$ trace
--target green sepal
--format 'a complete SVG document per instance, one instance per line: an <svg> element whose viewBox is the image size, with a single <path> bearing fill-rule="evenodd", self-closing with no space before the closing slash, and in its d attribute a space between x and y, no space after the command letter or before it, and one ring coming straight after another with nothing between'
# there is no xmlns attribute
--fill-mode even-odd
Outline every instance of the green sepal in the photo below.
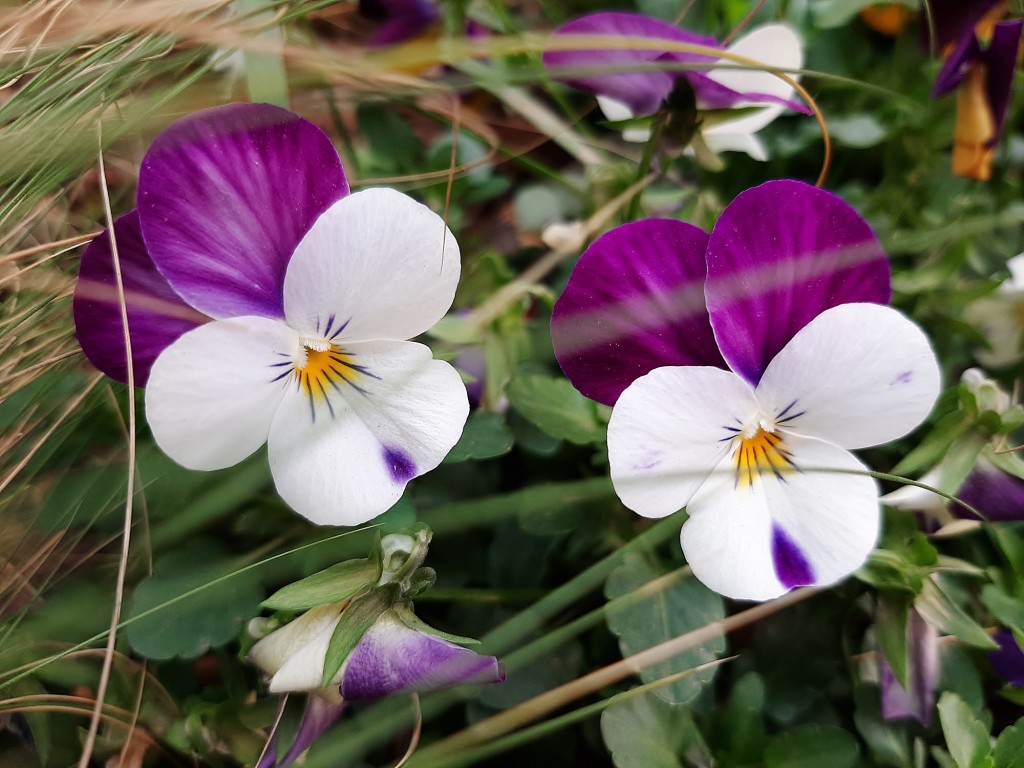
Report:
<svg viewBox="0 0 1024 768"><path fill-rule="evenodd" d="M429 626L417 617L408 603L400 603L395 605L395 612L404 624L412 630L437 637L452 643L465 646L470 645L478 645L480 641L472 638L450 634Z"/></svg>
<svg viewBox="0 0 1024 768"><path fill-rule="evenodd" d="M436 583L437 577L436 571L432 568L428 567L420 567L411 575L408 582L408 586L405 590L403 596L406 599L412 599L425 591L431 587Z"/></svg>
<svg viewBox="0 0 1024 768"><path fill-rule="evenodd" d="M374 588L366 594L353 600L343 613L332 636L326 653L322 686L327 687L366 633L395 603L399 596L399 584L390 583Z"/></svg>
<svg viewBox="0 0 1024 768"><path fill-rule="evenodd" d="M379 546L376 546L368 558L350 560L342 562L280 589L262 603L263 607L276 610L299 611L326 604L343 602L365 592L379 581L382 571Z"/></svg>
<svg viewBox="0 0 1024 768"><path fill-rule="evenodd" d="M879 596L876 614L875 633L881 651L897 680L904 689L909 690L909 673L907 628L909 601L905 594L888 594L884 593Z"/></svg>
<svg viewBox="0 0 1024 768"><path fill-rule="evenodd" d="M989 636L986 631L959 606L931 579L924 579L921 593L915 600L914 606L926 621L943 631L956 637L963 642L979 648L993 649L998 646Z"/></svg>

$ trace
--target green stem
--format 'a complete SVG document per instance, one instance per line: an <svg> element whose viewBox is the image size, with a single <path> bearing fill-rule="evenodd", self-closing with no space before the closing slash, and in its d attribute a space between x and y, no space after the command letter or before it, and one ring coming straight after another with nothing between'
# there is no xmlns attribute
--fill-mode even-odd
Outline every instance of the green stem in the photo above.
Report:
<svg viewBox="0 0 1024 768"><path fill-rule="evenodd" d="M660 144L667 118L667 114L663 109L654 119L651 135L644 147L644 151L639 164L636 178L638 182L646 178L650 171L657 148ZM644 189L642 188L636 193L631 202L627 214L627 221L633 221L640 217L641 200Z"/></svg>

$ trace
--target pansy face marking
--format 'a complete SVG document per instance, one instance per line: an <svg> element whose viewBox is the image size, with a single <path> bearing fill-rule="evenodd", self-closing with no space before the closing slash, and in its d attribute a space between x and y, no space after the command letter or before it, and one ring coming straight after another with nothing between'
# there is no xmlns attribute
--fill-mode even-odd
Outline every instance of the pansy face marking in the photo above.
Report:
<svg viewBox="0 0 1024 768"><path fill-rule="evenodd" d="M397 190L369 189L350 195L334 144L316 126L287 111L267 105L237 104L200 112L176 123L158 136L142 163L137 210L120 218L114 226L126 289L136 381L146 384L146 415L156 442L173 460L192 469L211 470L235 465L266 443L275 486L288 505L316 523L357 525L385 511L400 498L409 480L437 466L460 436L468 413L468 398L458 373L423 345L407 341L431 328L451 307L460 271L460 253L454 237L437 214ZM93 242L83 255L74 311L78 337L88 357L105 373L124 381L126 368L119 305L99 298L113 283L112 251L106 234Z"/></svg>
<svg viewBox="0 0 1024 768"><path fill-rule="evenodd" d="M797 586L831 584L859 568L876 542L879 528L878 490L866 467L849 451L899 438L925 419L939 391L936 359L922 331L886 305L890 292L888 265L872 230L847 204L826 192L795 181L775 181L744 192L726 208L710 236L690 224L669 220L642 221L618 227L597 240L581 257L552 315L552 339L562 369L581 392L613 407L608 429L609 464L614 488L625 506L646 517L665 517L685 507L689 515L681 531L681 546L694 574L710 588L732 598L767 600Z"/></svg>

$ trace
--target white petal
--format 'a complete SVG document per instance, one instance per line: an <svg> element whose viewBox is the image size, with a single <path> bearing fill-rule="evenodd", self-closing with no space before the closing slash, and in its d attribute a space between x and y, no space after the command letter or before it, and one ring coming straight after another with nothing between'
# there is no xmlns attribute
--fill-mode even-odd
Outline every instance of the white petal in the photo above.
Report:
<svg viewBox="0 0 1024 768"><path fill-rule="evenodd" d="M266 441L274 415L287 387L287 373L299 348L298 335L281 322L261 317L241 317L210 322L183 335L160 354L153 366L145 394L147 418L156 441L162 450L178 463L191 469L212 470L234 465L255 451Z"/></svg>
<svg viewBox="0 0 1024 768"><path fill-rule="evenodd" d="M751 420L758 409L750 386L736 374L716 368L690 366L658 368L634 381L622 394L614 406L608 429L608 442L611 476L616 492L627 507L645 517L664 517L683 507L728 450L730 439Z"/></svg>
<svg viewBox="0 0 1024 768"><path fill-rule="evenodd" d="M801 40L793 28L783 24L769 24L754 30L727 47L728 52L768 65L777 67L794 79L799 77L791 71L803 68L803 53ZM788 100L792 98L794 89L778 76L766 71L736 69L714 69L709 72L709 77L738 92L765 94ZM704 137L725 134L752 134L766 126L787 109L782 104L769 104L758 111L733 120L727 120L703 130ZM723 61L735 67L735 62Z"/></svg>
<svg viewBox="0 0 1024 768"><path fill-rule="evenodd" d="M784 427L852 449L884 443L901 437L919 425L928 415L939 393L940 375L936 358L923 331L897 311L877 304L853 303L830 308L802 328L770 362L757 388L757 397L769 418L784 414Z"/></svg>
<svg viewBox="0 0 1024 768"><path fill-rule="evenodd" d="M964 318L976 327L988 343L990 348L978 348L975 352L975 356L986 368L1002 368L1017 362L1024 354L1024 326L1020 319L1024 314L1024 295L1014 291L1006 291L993 294L974 301L965 309Z"/></svg>
<svg viewBox="0 0 1024 768"><path fill-rule="evenodd" d="M315 690L321 687L327 649L331 638L342 614L342 604L316 606L285 626L257 642L250 651L250 659L266 673L271 676L269 690L274 693Z"/></svg>
<svg viewBox="0 0 1024 768"><path fill-rule="evenodd" d="M455 238L438 215L406 195L390 189L370 189L344 197L324 212L299 244L288 266L284 284L284 307L289 324L307 336L326 336L338 340L407 339L429 330L447 311L453 300L461 269L459 248Z"/></svg>
<svg viewBox="0 0 1024 768"><path fill-rule="evenodd" d="M407 481L436 467L460 437L469 410L467 392L457 371L443 361L433 360L428 347L412 342L380 341L347 344L343 349L363 371L313 405L307 395L292 388L286 396L270 429L269 446L271 469L279 493L293 509L317 524L358 525L388 510L401 496Z"/></svg>
<svg viewBox="0 0 1024 768"><path fill-rule="evenodd" d="M1024 252L1009 259L1007 265L1010 272L1010 277L1002 284L1001 289L1009 291L1024 291Z"/></svg>
<svg viewBox="0 0 1024 768"><path fill-rule="evenodd" d="M707 147L716 154L727 151L735 151L744 152L754 159L763 162L768 159L767 151L762 141L752 134L730 133L719 132L710 134L711 128L702 131L703 138Z"/></svg>
<svg viewBox="0 0 1024 768"><path fill-rule="evenodd" d="M945 511L947 503L946 499L932 492L918 486L906 484L896 490L882 496L880 502L897 509L932 514L941 513ZM935 467L920 478L919 482L932 487L940 487L942 480L942 474L939 467Z"/></svg>
<svg viewBox="0 0 1024 768"><path fill-rule="evenodd" d="M634 115L629 106L625 103L607 96L597 95L596 99L599 107L607 119L614 122L632 119ZM643 126L623 129L622 136L625 141L633 143L646 143L651 138L651 129Z"/></svg>
<svg viewBox="0 0 1024 768"><path fill-rule="evenodd" d="M847 470L863 472L866 468L849 452L820 440L785 434L784 443L797 469L777 477L770 473L760 474L747 489L736 482L734 459L729 455L692 498L681 534L682 549L696 577L713 590L734 599L766 600L779 596L796 585L829 585L848 575L861 566L877 540L879 526L878 493L873 479L865 475L820 470Z"/></svg>

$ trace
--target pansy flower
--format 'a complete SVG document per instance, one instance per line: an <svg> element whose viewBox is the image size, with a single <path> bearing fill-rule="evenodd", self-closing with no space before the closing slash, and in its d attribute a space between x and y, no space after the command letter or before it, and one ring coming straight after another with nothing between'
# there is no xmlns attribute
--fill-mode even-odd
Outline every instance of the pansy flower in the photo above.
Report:
<svg viewBox="0 0 1024 768"><path fill-rule="evenodd" d="M935 81L931 96L935 99L957 90L957 112L952 163L954 175L987 181L991 176L994 153L1004 128L1012 93L1012 81L1017 62L1024 19L1000 21L1008 3L995 0L969 3L958 0L939 0L931 4L937 44L946 51L946 61Z"/></svg>
<svg viewBox="0 0 1024 768"><path fill-rule="evenodd" d="M877 653L882 716L887 720L898 720L914 718L927 727L931 722L941 670L939 631L924 619L917 610L912 608L908 610L906 631L907 647L908 687L902 686L882 652Z"/></svg>
<svg viewBox="0 0 1024 768"><path fill-rule="evenodd" d="M579 391L614 408L607 433L612 481L623 504L645 517L659 518L686 506L689 516L681 532L682 548L695 575L713 590L734 598L769 599L797 586L831 584L859 568L876 542L879 524L878 489L851 450L887 442L908 433L928 415L939 389L939 373L934 355L921 329L885 304L890 296L889 268L880 244L865 221L837 196L797 181L768 182L739 195L724 211L710 234L677 220L646 220L624 225L601 236L581 257L552 316L552 334L559 365Z"/></svg>
<svg viewBox="0 0 1024 768"><path fill-rule="evenodd" d="M411 599L433 583L434 571L421 567L430 541L430 531L424 527L413 532L386 535L368 559L347 561L283 589L266 601L269 606L309 607L300 617L260 639L249 652L249 658L268 676L270 693L310 693L307 707L296 738L285 755L278 761L273 742L259 768L286 768L336 721L349 701L433 691L460 685L503 682L505 672L494 656L482 656L454 641L471 644L471 639L450 637L424 624L413 613ZM339 642L351 648L341 659L334 652Z"/></svg>
<svg viewBox="0 0 1024 768"><path fill-rule="evenodd" d="M1020 687L1024 687L1024 653L1014 634L1010 631L1001 629L995 633L993 638L998 645L998 648L989 652L989 660L995 673L1010 684Z"/></svg>
<svg viewBox="0 0 1024 768"><path fill-rule="evenodd" d="M544 63L554 76L576 88L595 94L601 109L609 120L620 121L656 114L673 91L679 78L684 78L694 90L698 110L744 109L744 113L700 128L704 142L711 151L742 151L759 160L768 159L764 145L754 134L778 117L787 107L806 112L805 108L792 101L794 88L770 72L746 69L730 60L703 54L610 47L599 50L557 50L554 46L543 54ZM552 36L555 40L575 35L603 35L627 38L641 38L691 44L726 51L788 72L802 68L803 61L801 42L792 28L781 24L764 25L723 48L714 38L690 32L658 19L630 13L607 12L587 15L559 27ZM627 127L623 135L627 141L646 141L651 134L647 127ZM667 68L636 71L643 66L653 67L664 63ZM679 66L689 64L696 68L684 70ZM614 71L618 65L627 71Z"/></svg>
<svg viewBox="0 0 1024 768"><path fill-rule="evenodd" d="M297 511L316 523L354 525L382 513L400 497L408 480L437 466L460 435L468 412L467 394L457 372L419 343L405 341L429 329L451 306L460 270L459 246L439 215L393 189L371 189L350 195L337 152L328 137L310 122L271 105L235 104L199 112L172 125L157 137L141 164L137 209L117 220L114 231L123 276L136 383L145 384L146 415L157 444L174 460L191 469L212 470L233 466L266 443L278 493ZM123 382L127 371L110 237L104 233L84 251L74 305L77 336L87 356L100 370Z"/></svg>

